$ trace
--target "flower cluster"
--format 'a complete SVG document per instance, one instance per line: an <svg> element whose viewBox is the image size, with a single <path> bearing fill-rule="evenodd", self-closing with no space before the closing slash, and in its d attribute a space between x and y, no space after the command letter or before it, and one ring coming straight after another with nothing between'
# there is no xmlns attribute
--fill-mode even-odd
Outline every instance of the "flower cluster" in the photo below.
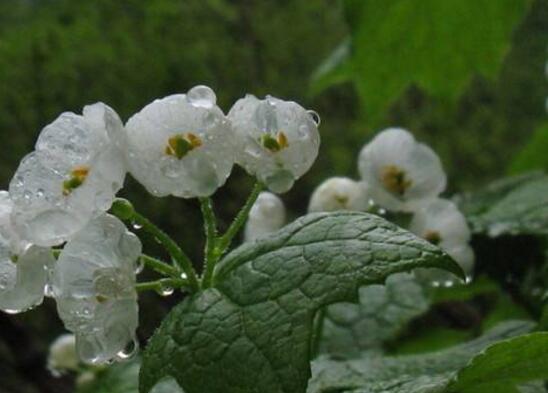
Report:
<svg viewBox="0 0 548 393"><path fill-rule="evenodd" d="M364 146L359 155L357 166L362 179L356 180L344 177L333 177L326 180L316 188L310 199L308 210L313 212L345 210L373 212L391 218L386 214L403 215L412 214L408 229L419 236L439 246L458 262L467 275L471 275L473 271L474 255L469 243L471 235L464 216L452 201L438 197L446 188L446 177L439 158L429 147L416 141L408 131L397 128L391 128L381 132L369 143ZM271 200L275 200L273 195L256 202L256 216L247 225L247 239L253 239L252 233L262 236L281 227L280 221L285 219L281 202L277 200L275 209ZM436 269L421 269L416 273L436 285L443 283L452 284L452 276Z"/></svg>
<svg viewBox="0 0 548 393"><path fill-rule="evenodd" d="M124 123L113 109L102 103L85 106L82 114L64 113L41 131L33 151L22 160L9 186L9 191L0 191L0 310L12 313L25 311L41 303L45 295L55 298L59 316L74 335L57 345L64 349L67 340L73 340L80 360L90 364L99 364L130 357L138 347L135 333L138 322L137 290L154 288L164 294L173 293L173 286L199 288L206 280L199 280L184 252L164 233L134 211L130 204L116 199L128 172L153 195L203 199L210 196L227 181L234 164L239 164L268 188L277 192L285 192L309 169L317 156L319 147L318 116L295 103L268 96L262 100L249 95L236 102L227 115L217 106L215 93L207 86L196 86L184 94L177 94L153 101ZM167 249L175 261L173 265L142 254L141 242L120 220L139 220ZM265 193L258 197L264 207L253 209L251 222L283 208L273 194ZM136 276L144 262L166 277L154 283L136 283ZM255 232L271 230L284 224L282 220L268 224L264 230L257 224ZM221 239L222 248L227 249L233 233ZM52 364L52 367L75 368L68 365Z"/></svg>

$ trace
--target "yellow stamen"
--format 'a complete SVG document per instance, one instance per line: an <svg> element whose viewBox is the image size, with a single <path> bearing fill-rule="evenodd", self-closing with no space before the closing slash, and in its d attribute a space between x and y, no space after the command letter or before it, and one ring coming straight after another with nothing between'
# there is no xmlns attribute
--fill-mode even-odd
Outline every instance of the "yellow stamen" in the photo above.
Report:
<svg viewBox="0 0 548 393"><path fill-rule="evenodd" d="M173 136L168 139L168 143L165 149L165 154L181 159L187 155L191 151L198 147L202 146L202 140L196 135L192 133L188 133L186 134L181 134Z"/></svg>
<svg viewBox="0 0 548 393"><path fill-rule="evenodd" d="M396 166L392 165L388 165L383 168L381 172L381 180L386 189L395 194L399 196L403 196L407 190L412 185L412 181L407 178L405 171Z"/></svg>
<svg viewBox="0 0 548 393"><path fill-rule="evenodd" d="M437 245L442 241L441 236L438 231L433 231L429 230L423 235L424 239L435 245Z"/></svg>
<svg viewBox="0 0 548 393"><path fill-rule="evenodd" d="M275 139L271 134L263 134L259 141L263 147L271 152L275 153L280 151L283 149L288 147L289 145L287 137L284 132L280 131L277 134Z"/></svg>
<svg viewBox="0 0 548 393"><path fill-rule="evenodd" d="M87 166L81 165L83 166L76 166L70 173L70 178L63 182L63 190L62 192L64 196L69 196L72 192L83 184L88 176L91 169Z"/></svg>

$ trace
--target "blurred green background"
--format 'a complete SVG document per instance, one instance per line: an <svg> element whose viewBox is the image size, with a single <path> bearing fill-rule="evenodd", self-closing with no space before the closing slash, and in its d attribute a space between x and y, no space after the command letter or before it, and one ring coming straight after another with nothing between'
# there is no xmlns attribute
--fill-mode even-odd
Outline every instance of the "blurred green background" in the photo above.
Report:
<svg viewBox="0 0 548 393"><path fill-rule="evenodd" d="M356 158L360 148L379 130L388 126L406 127L440 154L449 176L449 193L470 189L503 174L548 166L548 129L544 102L548 95L545 76L548 39L548 0L539 0L197 0L92 0L0 0L0 183L4 190L23 155L31 151L39 130L64 111L80 112L84 104L102 101L116 109L124 121L154 98L185 91L197 84L209 84L217 93L219 105L227 111L235 100L247 92L293 99L321 114L322 153L311 171L284 198L293 217L305 212L311 190L325 178L333 175L357 176ZM53 379L44 368L47 346L63 329L49 300L45 306L25 315L12 316L0 315L0 392L72 392L71 377ZM123 193L143 212L183 243L191 256L198 260L202 249L201 220L195 201L151 197L130 178ZM244 201L253 181L238 169L214 198L222 226L226 224ZM152 293L141 297L141 339L148 337L177 297L162 299ZM152 253L160 253L145 235L146 248Z"/></svg>

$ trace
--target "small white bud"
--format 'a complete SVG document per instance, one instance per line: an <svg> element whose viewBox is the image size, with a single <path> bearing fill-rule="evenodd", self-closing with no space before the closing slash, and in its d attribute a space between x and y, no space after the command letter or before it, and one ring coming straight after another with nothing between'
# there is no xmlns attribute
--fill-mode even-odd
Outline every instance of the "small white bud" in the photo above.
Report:
<svg viewBox="0 0 548 393"><path fill-rule="evenodd" d="M358 182L345 177L334 177L326 180L316 188L312 195L308 209L309 212L325 212L342 210L359 211L364 211L368 209L369 196L365 182Z"/></svg>
<svg viewBox="0 0 548 393"><path fill-rule="evenodd" d="M274 194L269 192L261 192L258 197L251 210L245 227L244 236L245 241L252 241L276 231L285 225L286 221L286 214L284 205L280 198Z"/></svg>
<svg viewBox="0 0 548 393"><path fill-rule="evenodd" d="M55 374L60 374L68 370L74 371L78 370L79 360L76 351L75 335L71 334L65 334L60 336L51 344L48 359L48 369Z"/></svg>

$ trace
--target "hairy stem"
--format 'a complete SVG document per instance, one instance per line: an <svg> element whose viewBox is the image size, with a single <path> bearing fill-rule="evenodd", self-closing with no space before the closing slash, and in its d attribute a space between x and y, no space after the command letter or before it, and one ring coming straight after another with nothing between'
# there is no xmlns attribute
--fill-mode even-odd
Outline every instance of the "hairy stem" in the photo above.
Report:
<svg viewBox="0 0 548 393"><path fill-rule="evenodd" d="M172 257L175 262L186 275L188 278L189 285L192 291L195 292L199 290L199 284L196 273L193 267L192 262L188 256L184 252L171 237L145 217L136 212L133 212L132 221L154 236L164 247Z"/></svg>
<svg viewBox="0 0 548 393"><path fill-rule="evenodd" d="M211 198L200 198L201 209L204 221L204 228L206 236L206 241L204 253L205 254L204 263L204 272L202 280L202 288L208 288L211 284L215 265L219 258L220 257L216 254L217 234L217 227L215 214L214 212Z"/></svg>
<svg viewBox="0 0 548 393"><path fill-rule="evenodd" d="M187 280L181 279L166 278L155 281L149 282L136 283L135 287L138 292L153 290L159 292L168 288L188 288L190 285Z"/></svg>
<svg viewBox="0 0 548 393"><path fill-rule="evenodd" d="M173 278L179 278L181 275L181 271L177 268L161 260L148 255L143 254L140 258L144 265L159 273L169 276Z"/></svg>
<svg viewBox="0 0 548 393"><path fill-rule="evenodd" d="M246 221L249 215L250 210L257 199L260 193L264 188L263 184L259 182L256 182L247 200L242 208L238 213L234 220L224 235L220 237L217 243L216 252L219 257L223 255L230 246L234 237L237 235L243 225Z"/></svg>

